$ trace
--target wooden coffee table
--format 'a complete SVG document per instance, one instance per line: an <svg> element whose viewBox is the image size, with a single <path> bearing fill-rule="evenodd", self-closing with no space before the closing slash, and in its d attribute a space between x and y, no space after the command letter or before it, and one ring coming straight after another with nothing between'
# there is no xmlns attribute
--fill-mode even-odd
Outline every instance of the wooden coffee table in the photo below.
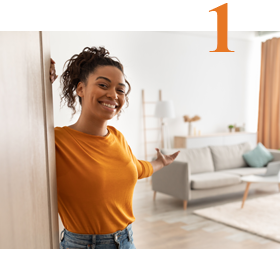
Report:
<svg viewBox="0 0 280 280"><path fill-rule="evenodd" d="M278 183L279 189L280 192L280 176L276 175L277 176L271 176L265 177L253 175L248 175L250 176L242 176L241 179L243 182L247 182L246 188L244 194L241 208L243 208L245 202L248 194L249 188L251 183Z"/></svg>

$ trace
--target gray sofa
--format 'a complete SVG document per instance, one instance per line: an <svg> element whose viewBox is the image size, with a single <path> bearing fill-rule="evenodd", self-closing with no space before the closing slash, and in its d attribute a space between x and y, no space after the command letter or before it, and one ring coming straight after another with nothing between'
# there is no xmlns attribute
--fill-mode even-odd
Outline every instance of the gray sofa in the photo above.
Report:
<svg viewBox="0 0 280 280"><path fill-rule="evenodd" d="M241 181L241 176L256 174L265 172L267 168L252 168L247 165L242 156L246 152L251 150L250 143L241 143L236 145L220 146L214 146L192 149L180 149L180 153L173 163L156 172L152 176L152 188L154 192L154 200L157 192L168 194L184 201L184 209L186 209L188 201L192 200L216 196L231 193L244 192L246 183ZM274 157L273 161L280 161L280 151L276 150L269 150ZM177 151L178 149L161 149L162 154L171 154ZM260 186L260 184L252 184L250 190Z"/></svg>

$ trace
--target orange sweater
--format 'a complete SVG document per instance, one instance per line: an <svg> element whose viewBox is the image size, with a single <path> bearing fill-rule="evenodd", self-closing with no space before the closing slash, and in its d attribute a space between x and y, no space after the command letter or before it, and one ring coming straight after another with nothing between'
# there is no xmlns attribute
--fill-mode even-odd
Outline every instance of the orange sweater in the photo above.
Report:
<svg viewBox="0 0 280 280"><path fill-rule="evenodd" d="M153 172L153 168L150 162L136 159L122 133L112 126L107 126L109 133L106 137L99 136L95 136L80 132L66 126L55 128L56 161L57 179L58 211L63 224L66 229L72 232L82 234L107 234L122 230L129 224L134 222L135 218L133 214L132 205L133 191L138 178L139 179L151 176Z"/></svg>

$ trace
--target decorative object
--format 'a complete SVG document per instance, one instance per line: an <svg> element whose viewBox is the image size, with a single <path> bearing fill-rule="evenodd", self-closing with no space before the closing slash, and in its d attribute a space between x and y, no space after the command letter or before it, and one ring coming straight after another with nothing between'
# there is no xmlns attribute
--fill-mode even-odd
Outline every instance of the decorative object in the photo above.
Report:
<svg viewBox="0 0 280 280"><path fill-rule="evenodd" d="M254 149L242 155L247 164L252 167L263 167L269 162L273 160L273 157L271 153L264 147L262 143L258 143L257 147Z"/></svg>
<svg viewBox="0 0 280 280"><path fill-rule="evenodd" d="M164 123L164 119L169 118L174 118L175 116L175 112L173 102L169 100L165 100L167 101L159 101L156 103L155 114L156 117L161 118L162 122L161 121L162 131L162 137L164 140L164 148L169 148L171 147L170 143L169 132L168 134L168 129L165 122Z"/></svg>
<svg viewBox="0 0 280 280"><path fill-rule="evenodd" d="M234 125L229 125L228 127L230 132L232 132L232 130L234 127Z"/></svg>
<svg viewBox="0 0 280 280"><path fill-rule="evenodd" d="M230 132L232 132L233 128L235 132L245 132L245 123L243 123L243 126L239 126L239 128L236 124L232 125L229 125L228 127Z"/></svg>
<svg viewBox="0 0 280 280"><path fill-rule="evenodd" d="M190 137L192 134L192 122L197 121L201 119L198 115L196 115L192 118L191 119L188 115L184 115L183 118L184 118L184 122L188 122L189 123L188 134Z"/></svg>
<svg viewBox="0 0 280 280"><path fill-rule="evenodd" d="M243 124L243 127L239 126L238 127L235 123L234 126L235 132L241 132L245 130L245 124Z"/></svg>
<svg viewBox="0 0 280 280"><path fill-rule="evenodd" d="M197 210L192 213L221 223L258 235L275 241L280 243L280 221L279 217L280 209L280 194L275 194L255 199L252 199L246 202L246 206L241 211L240 206L240 202L235 202L213 207Z"/></svg>

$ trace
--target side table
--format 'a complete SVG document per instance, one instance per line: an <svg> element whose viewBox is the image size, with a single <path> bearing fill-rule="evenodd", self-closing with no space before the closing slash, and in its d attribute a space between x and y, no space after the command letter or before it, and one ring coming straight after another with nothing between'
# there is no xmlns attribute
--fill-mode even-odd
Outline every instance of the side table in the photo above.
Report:
<svg viewBox="0 0 280 280"><path fill-rule="evenodd" d="M245 176L241 177L241 179L243 182L247 182L246 188L244 194L242 203L241 208L243 208L245 202L248 194L249 188L251 183L277 183L279 187L279 192L280 190L280 176L276 175L277 176L269 176L265 177L254 175L248 175L250 176Z"/></svg>

